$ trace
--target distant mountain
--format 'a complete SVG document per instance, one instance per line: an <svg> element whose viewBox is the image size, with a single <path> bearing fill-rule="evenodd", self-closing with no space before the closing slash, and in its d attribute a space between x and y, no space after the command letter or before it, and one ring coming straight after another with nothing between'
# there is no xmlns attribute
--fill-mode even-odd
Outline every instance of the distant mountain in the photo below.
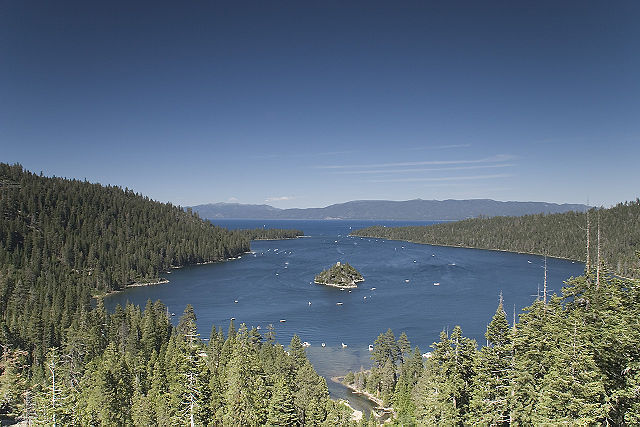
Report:
<svg viewBox="0 0 640 427"><path fill-rule="evenodd" d="M249 205L234 203L218 203L193 206L192 210L204 218L213 219L353 219L380 220L459 220L481 216L493 217L498 216L518 216L541 213L561 213L571 211L583 212L589 207L582 204L560 204L540 202L518 202L512 201L504 202L487 199L457 200L426 200L416 199L405 201L364 200L331 205L323 208L310 208L280 209L267 205Z"/></svg>

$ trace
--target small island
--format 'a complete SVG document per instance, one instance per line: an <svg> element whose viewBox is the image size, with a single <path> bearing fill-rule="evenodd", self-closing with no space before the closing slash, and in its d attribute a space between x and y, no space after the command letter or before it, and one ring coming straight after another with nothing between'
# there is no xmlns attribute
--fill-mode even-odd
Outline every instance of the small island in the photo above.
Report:
<svg viewBox="0 0 640 427"><path fill-rule="evenodd" d="M320 284L342 288L356 288L358 282L363 282L364 280L363 276L353 267L347 263L337 262L335 265L315 276L315 283Z"/></svg>

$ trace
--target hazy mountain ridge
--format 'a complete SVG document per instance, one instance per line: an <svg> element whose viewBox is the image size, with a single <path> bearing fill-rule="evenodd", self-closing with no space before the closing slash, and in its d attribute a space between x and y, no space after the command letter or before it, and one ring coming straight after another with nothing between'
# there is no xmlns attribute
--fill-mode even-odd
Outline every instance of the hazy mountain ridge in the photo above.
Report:
<svg viewBox="0 0 640 427"><path fill-rule="evenodd" d="M415 199L406 201L362 200L330 205L322 208L299 208L281 209L268 205L256 205L233 203L217 203L192 206L192 210L204 218L213 219L231 218L236 219L347 219L370 220L459 220L481 216L518 216L542 213L562 213L570 211L584 212L589 206L581 204L561 204L541 202L525 202L509 201L505 202L488 199L454 200L429 200Z"/></svg>

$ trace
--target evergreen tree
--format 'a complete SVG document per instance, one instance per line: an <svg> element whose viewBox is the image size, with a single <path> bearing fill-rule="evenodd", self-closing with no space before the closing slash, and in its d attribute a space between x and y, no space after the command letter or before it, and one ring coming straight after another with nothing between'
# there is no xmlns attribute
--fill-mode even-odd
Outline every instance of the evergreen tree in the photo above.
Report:
<svg viewBox="0 0 640 427"><path fill-rule="evenodd" d="M510 385L513 374L513 357L512 334L508 324L501 300L497 309L486 331L487 346L482 348L477 359L476 375L473 380L473 388L468 419L470 424L487 425L509 425L510 408L509 404L510 396Z"/></svg>
<svg viewBox="0 0 640 427"><path fill-rule="evenodd" d="M578 332L576 323L570 336L563 335L555 350L554 363L543 379L534 417L535 424L563 424L594 425L603 423L606 417L605 394L602 376L594 361L588 347L582 343L582 337Z"/></svg>
<svg viewBox="0 0 640 427"><path fill-rule="evenodd" d="M289 426L296 425L298 419L295 406L293 393L291 388L283 377L279 377L276 381L273 388L272 396L270 400L267 421L267 425L274 426Z"/></svg>
<svg viewBox="0 0 640 427"><path fill-rule="evenodd" d="M476 346L475 341L463 337L460 327L456 325L450 337L442 331L439 342L434 344L432 355L428 360L424 372L417 384L414 393L414 398L416 406L416 414L419 421L431 425L461 425L467 413L474 370Z"/></svg>

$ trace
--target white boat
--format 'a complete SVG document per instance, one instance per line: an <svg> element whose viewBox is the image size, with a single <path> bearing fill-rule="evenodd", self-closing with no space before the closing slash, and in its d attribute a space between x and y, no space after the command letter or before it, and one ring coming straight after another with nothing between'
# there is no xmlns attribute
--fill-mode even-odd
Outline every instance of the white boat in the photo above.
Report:
<svg viewBox="0 0 640 427"><path fill-rule="evenodd" d="M409 279L405 279L405 283L409 283L411 281Z"/></svg>
<svg viewBox="0 0 640 427"><path fill-rule="evenodd" d="M234 300L234 304L235 302L237 305L238 301L239 300Z"/></svg>
<svg viewBox="0 0 640 427"><path fill-rule="evenodd" d="M371 290L376 290L376 287L372 287Z"/></svg>
<svg viewBox="0 0 640 427"><path fill-rule="evenodd" d="M348 346L346 344L342 343L341 344L342 348L346 348Z"/></svg>
<svg viewBox="0 0 640 427"><path fill-rule="evenodd" d="M344 302L337 302L336 305L340 305L339 306L344 304L342 303Z"/></svg>
<svg viewBox="0 0 640 427"><path fill-rule="evenodd" d="M261 330L261 326L259 324L256 328L257 330Z"/></svg>
<svg viewBox="0 0 640 427"><path fill-rule="evenodd" d="M310 347L312 345L308 342L306 341L302 343L302 346L306 348L306 347Z"/></svg>
<svg viewBox="0 0 640 427"><path fill-rule="evenodd" d="M326 345L323 341L321 344L322 347L325 347Z"/></svg>
<svg viewBox="0 0 640 427"><path fill-rule="evenodd" d="M286 322L286 319L281 319L280 322L282 323Z"/></svg>
<svg viewBox="0 0 640 427"><path fill-rule="evenodd" d="M434 282L433 285L435 286L439 286L440 284L440 282Z"/></svg>
<svg viewBox="0 0 640 427"><path fill-rule="evenodd" d="M310 300L308 303L308 305L311 305L312 304Z"/></svg>
<svg viewBox="0 0 640 427"><path fill-rule="evenodd" d="M368 349L370 352L373 351L374 348L373 345L370 344L368 347Z"/></svg>

